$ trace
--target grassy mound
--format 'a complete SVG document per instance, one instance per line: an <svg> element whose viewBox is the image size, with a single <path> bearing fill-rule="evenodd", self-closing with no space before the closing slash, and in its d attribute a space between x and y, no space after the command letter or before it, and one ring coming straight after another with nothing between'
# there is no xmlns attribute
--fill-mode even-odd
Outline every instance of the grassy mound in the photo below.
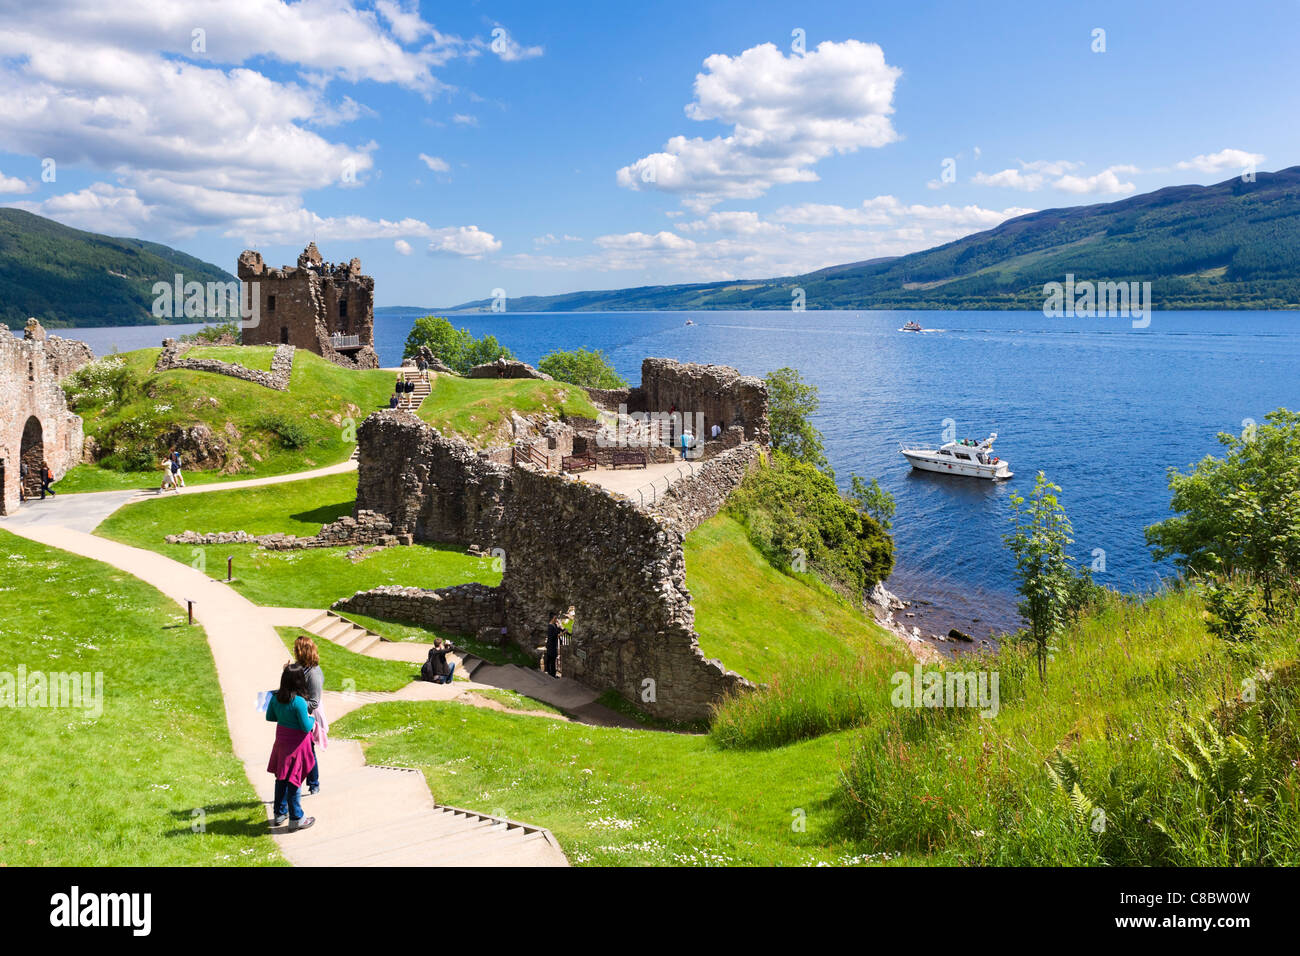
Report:
<svg viewBox="0 0 1300 956"><path fill-rule="evenodd" d="M418 411L419 417L444 433L457 435L476 447L482 447L509 442L511 411L527 416L542 414L557 417L568 415L595 418L598 412L583 389L573 385L530 379L468 379L440 374L433 383L431 392Z"/></svg>
<svg viewBox="0 0 1300 956"><path fill-rule="evenodd" d="M79 708L4 708L4 745L0 750L0 865L122 866L275 864L283 862L267 830L265 813L231 748L220 689L203 629L186 625L183 610L149 586L104 564L52 549L0 531L0 590L7 599L0 604L0 661L5 671L87 672L103 674L103 715Z"/></svg>
<svg viewBox="0 0 1300 956"><path fill-rule="evenodd" d="M324 681L324 689L328 691L351 692L385 692L396 691L419 678L419 666L405 662L381 659L354 652L296 627L276 627L277 632L290 653L297 638L304 634L312 638L317 647Z"/></svg>
<svg viewBox="0 0 1300 956"><path fill-rule="evenodd" d="M251 370L270 371L276 346L222 346L194 345L183 353L182 359L211 359L238 365Z"/></svg>
<svg viewBox="0 0 1300 956"><path fill-rule="evenodd" d="M165 457L164 436L172 429L202 424L227 443L230 474L189 471L185 479L191 483L283 474L338 463L352 454L356 429L367 414L386 405L394 380L388 372L347 370L304 350L297 350L288 391L278 391L220 374L179 369L158 373L153 371L160 349L145 349L108 357L64 381L72 408L83 417L86 434L108 452L97 464L74 467L56 486L61 493L155 486L160 482L159 462ZM254 368L263 353L257 346L207 349L226 361L237 361Z"/></svg>

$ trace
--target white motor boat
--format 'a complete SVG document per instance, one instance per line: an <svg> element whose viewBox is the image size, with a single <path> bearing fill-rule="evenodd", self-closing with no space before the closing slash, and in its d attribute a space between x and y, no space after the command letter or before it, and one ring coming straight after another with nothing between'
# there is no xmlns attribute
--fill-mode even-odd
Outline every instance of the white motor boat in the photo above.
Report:
<svg viewBox="0 0 1300 956"><path fill-rule="evenodd" d="M914 468L938 473L960 475L995 480L1007 479L1013 476L1008 463L993 455L993 445L998 435L994 433L980 443L969 439L949 442L936 449L900 446L900 451Z"/></svg>

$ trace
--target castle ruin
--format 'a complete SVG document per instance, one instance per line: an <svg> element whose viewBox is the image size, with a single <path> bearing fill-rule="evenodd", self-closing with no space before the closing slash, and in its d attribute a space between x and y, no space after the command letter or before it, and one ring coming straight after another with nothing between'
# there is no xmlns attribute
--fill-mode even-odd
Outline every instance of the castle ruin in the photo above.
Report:
<svg viewBox="0 0 1300 956"><path fill-rule="evenodd" d="M39 494L41 470L48 465L56 481L81 460L84 439L81 418L69 410L60 381L94 359L86 343L48 335L35 319L29 319L21 340L6 330L0 333L0 488L0 514L13 514L23 497ZM25 482L20 489L22 465L27 465Z"/></svg>
<svg viewBox="0 0 1300 956"><path fill-rule="evenodd" d="M266 265L260 253L246 249L237 260L237 276L257 302L256 321L243 323L242 340L243 345L290 345L311 351L343 367L374 369L380 366L374 347L374 277L362 275L360 259L354 257L347 265L326 263L312 241L298 258L296 267L273 268Z"/></svg>

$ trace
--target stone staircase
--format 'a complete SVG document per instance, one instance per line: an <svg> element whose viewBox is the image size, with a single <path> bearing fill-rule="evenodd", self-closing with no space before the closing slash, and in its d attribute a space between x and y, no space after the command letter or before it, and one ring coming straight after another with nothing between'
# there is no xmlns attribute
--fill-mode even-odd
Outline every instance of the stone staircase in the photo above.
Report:
<svg viewBox="0 0 1300 956"><path fill-rule="evenodd" d="M401 372L405 382L414 383L414 391L407 393L400 395L398 407L415 413L431 391L431 387L418 370L405 371Z"/></svg>
<svg viewBox="0 0 1300 956"><path fill-rule="evenodd" d="M404 660L417 665L423 663L432 644L418 642L390 641L331 610L325 610L302 626L308 632L351 651L373 657L392 660ZM454 652L448 656L458 663L456 674L472 679L476 671L486 664L484 660L472 654ZM381 695L373 700L387 700L391 695ZM357 693L356 697L365 699L365 693Z"/></svg>
<svg viewBox="0 0 1300 956"><path fill-rule="evenodd" d="M326 610L303 626L305 630L316 636L330 641L348 650L363 654L384 639L380 635L360 626L330 610Z"/></svg>

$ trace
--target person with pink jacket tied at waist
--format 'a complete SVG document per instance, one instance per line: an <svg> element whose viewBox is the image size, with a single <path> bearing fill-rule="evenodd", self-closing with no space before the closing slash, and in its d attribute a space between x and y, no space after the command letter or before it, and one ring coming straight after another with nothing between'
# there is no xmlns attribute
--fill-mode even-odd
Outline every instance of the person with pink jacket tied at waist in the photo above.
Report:
<svg viewBox="0 0 1300 956"><path fill-rule="evenodd" d="M299 794L301 785L315 766L312 738L316 720L309 714L306 697L308 690L305 671L301 664L290 663L283 670L279 689L270 695L266 711L266 719L277 723L276 735L267 770L276 776L273 826L282 826L287 820L291 831L306 829L315 823L314 817L304 817Z"/></svg>

